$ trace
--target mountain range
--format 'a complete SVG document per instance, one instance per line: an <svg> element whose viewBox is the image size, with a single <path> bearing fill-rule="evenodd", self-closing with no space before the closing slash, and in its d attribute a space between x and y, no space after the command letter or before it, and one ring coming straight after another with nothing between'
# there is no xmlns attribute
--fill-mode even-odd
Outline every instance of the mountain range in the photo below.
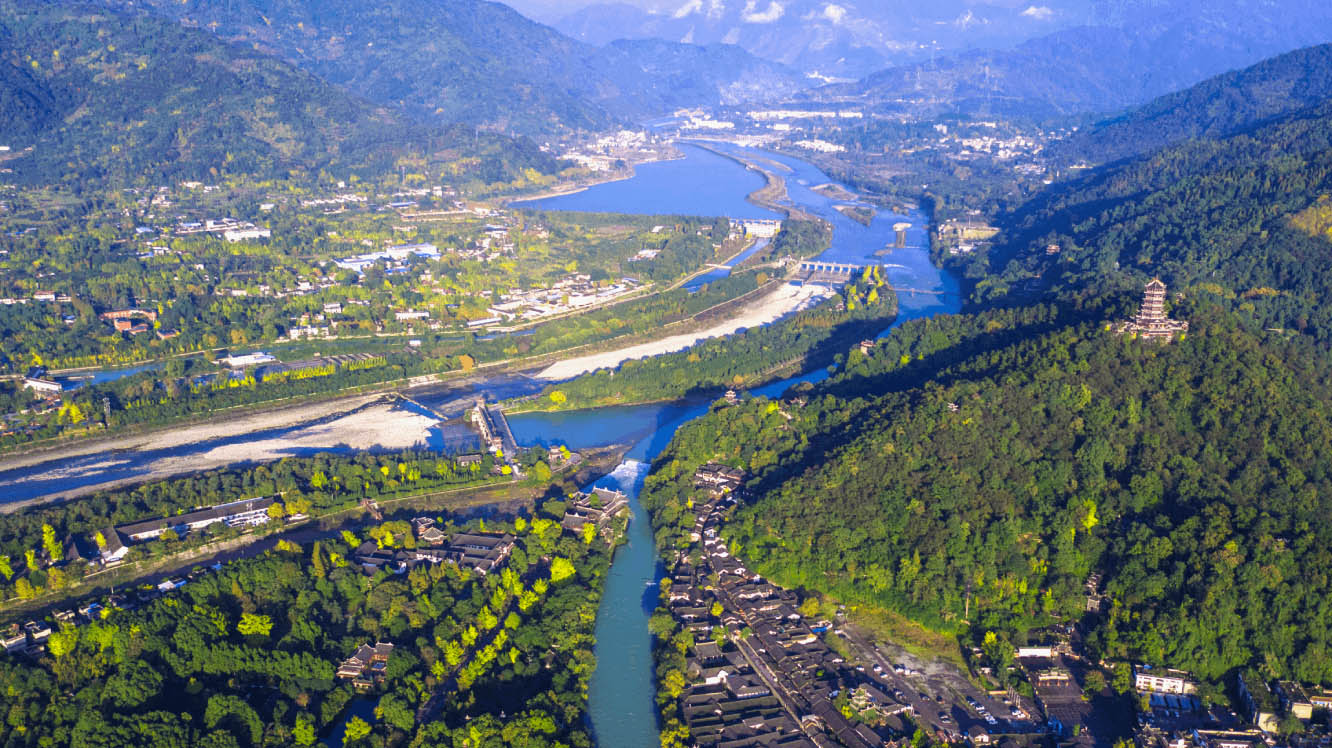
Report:
<svg viewBox="0 0 1332 748"><path fill-rule="evenodd" d="M1257 4L1236 0L1201 3L1196 0L1163 0L1103 8L1097 24L1065 29L1023 42L1014 48L968 51L930 61L892 67L853 83L827 86L810 93L811 98L822 101L857 101L909 108L921 113L953 111L1046 117L1076 113L1116 111L1186 87L1204 79L1297 48L1332 41L1332 6L1313 0Z"/></svg>
<svg viewBox="0 0 1332 748"><path fill-rule="evenodd" d="M1236 126L1239 131L1224 137L1197 137L1096 169L1080 178L1051 187L999 222L1005 228L989 258L993 272L977 283L977 301L1020 300L1057 294L1066 297L1091 296L1121 287L1130 278L1159 277L1171 287L1201 291L1230 301L1241 314L1267 329L1300 331L1322 342L1332 341L1332 309L1322 302L1332 294L1332 206L1332 98L1271 118L1249 119L1217 110L1205 94L1216 89L1215 80L1170 98L1173 109L1160 102L1150 107L1158 123L1129 116L1143 130L1206 130L1199 123L1214 122L1223 133ZM1283 57L1235 75L1233 80L1251 80L1263 76L1289 81L1277 71L1302 69L1326 58L1330 50L1322 47ZM1282 108L1278 85L1263 109L1244 109L1255 116ZM1285 106L1294 106L1304 95L1286 91Z"/></svg>
<svg viewBox="0 0 1332 748"><path fill-rule="evenodd" d="M1082 129L1069 138L1052 144L1046 154L1065 161L1107 162L1151 152L1175 142L1193 138L1216 138L1231 135L1269 119L1282 116L1332 98L1332 44L1323 44L1294 51L1265 60L1253 66L1216 76L1187 89L1160 97L1141 107Z"/></svg>
<svg viewBox="0 0 1332 748"><path fill-rule="evenodd" d="M662 41L617 43L600 47L576 41L526 18L505 5L484 0L387 0L370 4L355 0L230 0L226 2L182 3L171 0L105 0L108 4L164 17L186 26L208 29L224 40L272 55L375 103L395 107L418 118L438 122L475 124L499 131L546 135L574 129L598 129L622 122L670 113L678 108L783 98L808 85L799 74L755 57L738 47L716 44L703 47Z"/></svg>
<svg viewBox="0 0 1332 748"><path fill-rule="evenodd" d="M626 3L594 4L577 10L554 23L555 27L573 38L601 45L620 38L656 38L703 44L720 42L739 45L757 56L785 64L817 77L857 78L892 65L928 58L935 52L976 47L1003 47L1091 20L1091 3L1084 0L1056 0L1037 3L949 0L927 3L892 0L680 0L654 12Z"/></svg>
<svg viewBox="0 0 1332 748"><path fill-rule="evenodd" d="M252 49L227 44L206 31L188 29L167 20L72 3L7 2L0 6L0 128L16 156L4 164L22 179L91 183L107 177L133 181L151 177L199 178L223 173L270 174L325 168L383 167L408 148L450 148L463 142L478 156L502 150L515 167L553 168L553 160L528 144L421 123L348 93L310 73ZM484 168L501 176L508 167Z"/></svg>

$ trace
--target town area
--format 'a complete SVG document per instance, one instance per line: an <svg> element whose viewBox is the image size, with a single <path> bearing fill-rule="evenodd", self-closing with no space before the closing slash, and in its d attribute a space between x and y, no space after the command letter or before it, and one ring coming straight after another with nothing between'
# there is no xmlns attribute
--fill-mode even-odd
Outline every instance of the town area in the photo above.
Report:
<svg viewBox="0 0 1332 748"><path fill-rule="evenodd" d="M744 497L745 471L710 462L694 474L696 517L689 548L678 552L661 592L661 610L669 615L675 634L656 631L668 661L671 647L684 646L684 675L673 707L663 710L668 720L679 720L682 745L729 748L906 745L923 736L946 744L1111 746L1130 739L1143 748L1253 748L1272 744L1273 735L1291 736L1290 745L1326 746L1332 693L1268 679L1253 671L1237 674L1232 698L1204 699L1199 683L1187 672L1127 663L1092 663L1082 653L1079 624L1058 624L1034 634L1040 641L1003 652L1008 687L997 687L989 657L979 648L972 651L971 672L935 659L919 657L857 625L842 605L832 612L761 577L730 552L721 530ZM1108 603L1095 576L1088 581L1088 614L1095 615Z"/></svg>

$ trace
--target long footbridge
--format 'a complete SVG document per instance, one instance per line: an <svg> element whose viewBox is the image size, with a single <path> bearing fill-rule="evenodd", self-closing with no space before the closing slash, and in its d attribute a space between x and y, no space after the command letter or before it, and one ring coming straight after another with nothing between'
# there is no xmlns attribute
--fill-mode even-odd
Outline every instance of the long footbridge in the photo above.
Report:
<svg viewBox="0 0 1332 748"><path fill-rule="evenodd" d="M405 402L437 418L441 421L449 420L449 417L439 411L424 404L411 397L400 392L393 392L388 395L389 400L396 400Z"/></svg>

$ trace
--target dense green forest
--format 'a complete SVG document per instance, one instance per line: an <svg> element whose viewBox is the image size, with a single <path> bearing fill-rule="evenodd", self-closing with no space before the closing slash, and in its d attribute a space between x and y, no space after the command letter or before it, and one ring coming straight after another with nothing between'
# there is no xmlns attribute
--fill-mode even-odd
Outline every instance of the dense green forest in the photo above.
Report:
<svg viewBox="0 0 1332 748"><path fill-rule="evenodd" d="M474 156L473 170L482 181L503 182L526 168L555 172L558 164L529 141L477 134L472 128L427 126L364 101L319 78L251 48L227 44L208 33L142 14L126 15L102 7L8 0L0 6L0 36L6 43L0 58L0 124L17 156L4 163L23 183L65 183L80 190L107 180L124 185L227 176L291 177L292 171L314 175L321 169L371 173L393 168L395 159L405 154L430 154L450 160Z"/></svg>
<svg viewBox="0 0 1332 748"><path fill-rule="evenodd" d="M1332 571L1329 531L1332 425L1322 405L1332 394L1332 367L1305 342L1257 331L1205 295L1172 310L1192 324L1186 338L1165 346L1116 335L1107 326L1131 305L1129 297L1084 307L1032 307L907 323L866 358L853 351L839 375L820 385L799 387L786 401L722 405L682 429L654 466L643 493L665 552L679 546L693 524L689 500L695 467L714 458L752 471L751 500L727 527L733 550L775 582L824 592L846 602L893 610L931 628L981 640L991 630L1017 643L1056 614L1080 616L1090 573L1103 572L1110 605L1086 642L1095 655L1189 668L1213 682L1235 667L1267 660L1278 673L1311 682L1332 682L1332 660L1321 581Z"/></svg>
<svg viewBox="0 0 1332 748"><path fill-rule="evenodd" d="M1322 302L1332 291L1327 236L1307 229L1318 220L1304 213L1332 191L1332 105L1323 104L1246 133L1221 140L1191 141L1124 164L1098 170L1082 179L1043 193L1004 221L1005 229L990 256L976 261L989 264L990 274L975 284L976 303L1027 299L1051 292L1064 297L1098 294L1158 275L1174 290L1196 288L1231 298L1233 308L1265 327L1296 329L1325 341L1332 332L1332 309Z"/></svg>
<svg viewBox="0 0 1332 748"><path fill-rule="evenodd" d="M1052 143L1045 155L1058 161L1104 163L1148 153L1187 139L1215 139L1235 134L1270 119L1321 103L1332 95L1332 45L1326 44L1297 50L1268 59L1250 67L1216 76L1184 90L1162 96L1140 107L1082 129L1066 139Z"/></svg>
<svg viewBox="0 0 1332 748"><path fill-rule="evenodd" d="M164 747L308 746L341 727L343 745L411 745L445 748L591 746L585 723L586 681L593 667L592 624L609 558L607 544L562 534L558 520L539 513L531 518L488 522L483 530L515 532L518 542L502 569L481 577L449 563L418 566L402 576L380 571L370 576L349 559L356 546L367 539L392 549L411 543L411 529L404 521L351 531L301 547L287 541L260 557L234 561L134 610L111 608L95 622L60 628L49 638L45 655L35 662L9 657L0 663L0 686L6 694L6 718L0 726L0 741L9 746L63 745L81 747L139 744ZM363 696L334 674L340 663L364 643L394 643L382 680ZM420 725L416 715L434 693L439 709ZM352 714L347 707L364 701L374 708L371 719Z"/></svg>

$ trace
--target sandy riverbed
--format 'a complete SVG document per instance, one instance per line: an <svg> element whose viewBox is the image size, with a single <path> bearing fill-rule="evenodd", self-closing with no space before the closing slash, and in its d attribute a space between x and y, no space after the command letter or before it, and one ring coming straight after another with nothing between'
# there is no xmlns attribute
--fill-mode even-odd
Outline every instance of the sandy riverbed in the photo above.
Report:
<svg viewBox="0 0 1332 748"><path fill-rule="evenodd" d="M829 289L819 286L799 286L784 284L757 300L738 315L699 331L677 335L612 351L573 358L553 364L536 375L540 379L559 381L604 368L614 368L625 361L679 351L703 340L732 334L741 329L758 327L775 321L787 315L814 306L831 294Z"/></svg>
<svg viewBox="0 0 1332 748"><path fill-rule="evenodd" d="M229 437L262 430L288 427L329 417L354 410L378 399L377 395L310 403L264 412L259 412L228 418L217 418L200 424L169 427L143 434L125 436L115 440L99 439L7 457L0 457L0 473L6 471L73 457L106 452L110 450L150 450L167 449L186 444Z"/></svg>
<svg viewBox="0 0 1332 748"><path fill-rule="evenodd" d="M437 419L410 408L376 402L377 396L306 405L266 414L259 414L149 434L119 444L113 453L106 443L84 445L0 461L0 471L51 462L54 466L42 474L43 481L105 473L104 481L46 494L40 498L0 504L0 513L12 512L23 507L149 481L159 480L240 463L267 462L287 456L342 447L357 450L402 450L425 445ZM202 442L235 440L198 453L152 459L126 473L124 469L138 461L137 453L165 450ZM243 440L247 434L287 428L294 428L281 436ZM88 458L58 467L53 464L81 457ZM0 479L0 497L4 494L6 483Z"/></svg>
<svg viewBox="0 0 1332 748"><path fill-rule="evenodd" d="M279 437L222 445L198 454L162 460L155 466L157 470L174 473L223 466L234 463L274 460L294 453L342 447L357 450L403 450L426 444L429 429L437 423L437 419L395 406L379 403L349 414L292 431Z"/></svg>

